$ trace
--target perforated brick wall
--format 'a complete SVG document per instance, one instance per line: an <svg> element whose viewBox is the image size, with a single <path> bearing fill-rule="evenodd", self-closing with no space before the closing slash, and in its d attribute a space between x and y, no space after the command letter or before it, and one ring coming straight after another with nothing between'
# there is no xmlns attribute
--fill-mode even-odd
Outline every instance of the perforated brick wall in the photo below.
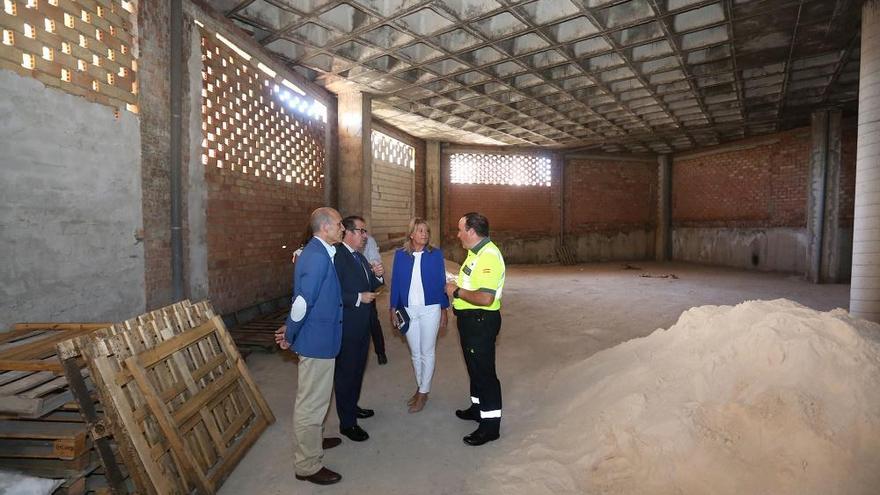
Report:
<svg viewBox="0 0 880 495"><path fill-rule="evenodd" d="M0 67L33 77L48 85L102 104L137 112L137 60L136 17L137 1L109 0L4 0L0 14Z"/></svg>
<svg viewBox="0 0 880 495"><path fill-rule="evenodd" d="M446 243L456 244L457 223L463 214L472 211L480 212L490 220L490 237L501 242L505 239L539 238L558 235L559 229L559 213L560 185L558 164L551 164L549 185L542 176L542 185L512 185L513 175L507 177L496 166L498 159L490 158L485 164L489 169L475 174L496 182L509 182L505 184L492 184L454 183L451 175L450 162L453 152L442 155L444 173L443 196L443 205ZM473 152L468 152L469 160L473 159Z"/></svg>
<svg viewBox="0 0 880 495"><path fill-rule="evenodd" d="M202 88L203 160L207 190L207 234L209 295L218 311L225 313L289 293L291 286L291 270L290 255L305 231L310 212L323 204L324 124L321 118L309 113L308 108L284 100L269 77L202 29L203 84Z"/></svg>

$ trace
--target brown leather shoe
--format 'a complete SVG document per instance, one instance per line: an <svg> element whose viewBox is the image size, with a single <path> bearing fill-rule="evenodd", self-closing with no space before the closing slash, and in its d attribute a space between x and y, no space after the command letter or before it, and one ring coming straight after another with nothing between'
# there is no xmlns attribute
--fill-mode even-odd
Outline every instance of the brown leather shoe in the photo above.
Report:
<svg viewBox="0 0 880 495"><path fill-rule="evenodd" d="M317 472L308 476L295 475L296 479L310 482L321 485L330 485L339 482L342 478L340 474L326 468L327 467L323 467Z"/></svg>
<svg viewBox="0 0 880 495"><path fill-rule="evenodd" d="M327 437L322 439L322 446L323 450L327 450L339 446L342 442L341 438L337 437Z"/></svg>
<svg viewBox="0 0 880 495"><path fill-rule="evenodd" d="M420 412L424 408L426 403L428 399L428 393L418 393L415 402L409 407L408 412L411 413L415 413Z"/></svg>

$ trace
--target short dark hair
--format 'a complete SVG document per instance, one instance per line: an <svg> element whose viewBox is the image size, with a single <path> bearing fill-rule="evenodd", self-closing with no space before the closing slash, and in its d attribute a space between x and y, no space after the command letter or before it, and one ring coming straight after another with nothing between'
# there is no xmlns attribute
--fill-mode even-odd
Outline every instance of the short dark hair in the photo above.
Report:
<svg viewBox="0 0 880 495"><path fill-rule="evenodd" d="M356 228L355 221L360 221L366 223L365 219L363 217L356 215L352 215L345 217L342 221L343 226L345 229L350 231Z"/></svg>
<svg viewBox="0 0 880 495"><path fill-rule="evenodd" d="M469 212L464 215L466 228L473 229L480 237L489 237L489 222L487 218L481 214L476 212Z"/></svg>

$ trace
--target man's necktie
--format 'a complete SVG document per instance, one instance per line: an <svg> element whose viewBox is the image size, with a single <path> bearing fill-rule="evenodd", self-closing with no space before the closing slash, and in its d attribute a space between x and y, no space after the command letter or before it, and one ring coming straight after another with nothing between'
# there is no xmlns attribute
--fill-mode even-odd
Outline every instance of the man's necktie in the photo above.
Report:
<svg viewBox="0 0 880 495"><path fill-rule="evenodd" d="M364 256L358 251L354 251L354 255L359 261L365 271L365 275L369 284L370 280L369 272L371 268L368 262Z"/></svg>

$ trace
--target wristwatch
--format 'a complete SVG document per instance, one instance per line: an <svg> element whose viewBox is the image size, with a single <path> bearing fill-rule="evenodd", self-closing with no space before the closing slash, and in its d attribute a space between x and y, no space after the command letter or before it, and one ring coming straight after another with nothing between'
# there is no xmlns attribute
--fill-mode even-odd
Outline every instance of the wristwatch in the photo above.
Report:
<svg viewBox="0 0 880 495"><path fill-rule="evenodd" d="M459 294L460 288L456 288L453 292L452 295L454 299L455 299L459 298Z"/></svg>

